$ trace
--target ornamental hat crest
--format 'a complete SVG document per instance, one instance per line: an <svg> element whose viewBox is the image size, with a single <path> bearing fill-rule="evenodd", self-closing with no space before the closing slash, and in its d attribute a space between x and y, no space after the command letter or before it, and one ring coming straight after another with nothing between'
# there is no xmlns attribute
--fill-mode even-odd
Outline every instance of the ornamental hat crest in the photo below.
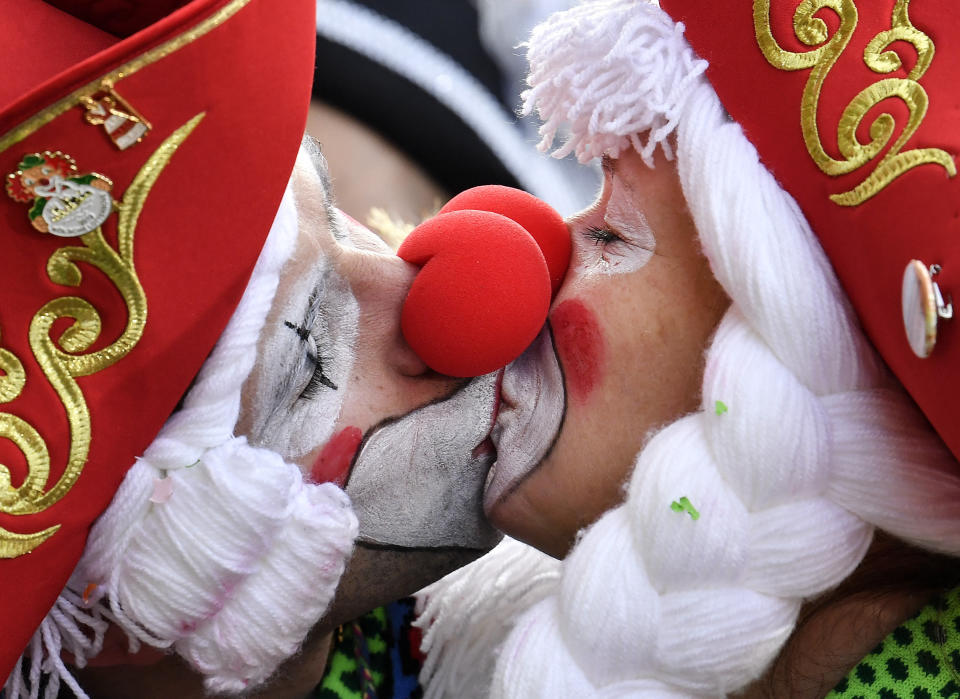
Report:
<svg viewBox="0 0 960 699"><path fill-rule="evenodd" d="M15 172L7 176L7 193L16 201L32 203L29 213L30 222L38 231L64 237L77 237L96 230L106 219L114 206L110 193L113 184L108 178L98 173L80 173L73 158L60 152L45 152L26 154Z"/></svg>

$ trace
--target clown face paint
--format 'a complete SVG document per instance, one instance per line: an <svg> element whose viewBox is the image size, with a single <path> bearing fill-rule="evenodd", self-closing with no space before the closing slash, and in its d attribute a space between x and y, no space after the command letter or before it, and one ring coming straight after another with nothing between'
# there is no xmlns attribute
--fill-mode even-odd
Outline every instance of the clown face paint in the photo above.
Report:
<svg viewBox="0 0 960 699"><path fill-rule="evenodd" d="M580 232L581 244L574 244L574 255L576 271L582 274L627 274L635 271L647 264L653 255L656 247L656 238L643 212L632 205L633 195L631 184L618 178L613 178L609 181L609 190L603 215L599 224L588 225Z"/></svg>
<svg viewBox="0 0 960 699"><path fill-rule="evenodd" d="M494 545L500 537L486 520L481 508L481 496L488 469L494 457L492 449L483 449L483 443L490 433L497 401L498 376L489 374L474 379L449 398L426 406L374 429L361 448L346 488L360 521L360 541L378 545L418 547L446 546L483 549Z"/></svg>
<svg viewBox="0 0 960 699"><path fill-rule="evenodd" d="M529 351L522 362L532 364L518 376L553 376L557 363L562 371L564 391L554 385L546 393L568 395L562 422L557 428L540 419L529 436L513 437L507 410L502 410L495 433L500 453L484 502L489 516L498 528L557 557L565 556L578 531L623 500L623 484L645 439L656 429L699 407L704 350L729 301L711 273L686 206L674 165L659 155L652 171L633 150L604 163L605 183L596 204L568 221L575 257L549 315L557 352ZM510 477L500 474L508 464L524 463ZM504 378L504 406L512 379L509 367ZM535 449L530 441L539 430L545 431Z"/></svg>
<svg viewBox="0 0 960 699"><path fill-rule="evenodd" d="M519 485L525 476L540 463L552 445L560 428L564 412L564 396L563 379L555 354L549 330L545 328L527 351L505 369L501 389L501 405L491 437L497 452L496 461L490 472L484 494L484 508L488 510Z"/></svg>
<svg viewBox="0 0 960 699"><path fill-rule="evenodd" d="M283 453L290 460L299 460L329 438L340 412L353 365L359 318L359 308L347 282L336 270L328 259L321 259L315 264L285 275L275 306L261 340L262 352L277 359L274 366L263 365L252 382L253 398L259 406L269 406L258 412L250 428L249 437L252 443ZM293 262L311 257L314 246L308 237L301 236Z"/></svg>
<svg viewBox="0 0 960 699"><path fill-rule="evenodd" d="M417 270L396 256L378 237L334 208L322 156L307 143L296 165L292 182L298 213L298 240L293 257L287 264L259 341L257 361L244 388L244 407L236 429L253 443L270 448L301 467L306 479L346 482L360 522L360 542L408 549L451 548L486 549L500 537L482 517L481 492L493 454L486 448L497 397L497 375L481 377L469 383L432 373L404 341L399 327L401 305ZM404 576L396 568L383 575ZM396 590L398 596L412 590Z"/></svg>
<svg viewBox="0 0 960 699"><path fill-rule="evenodd" d="M549 317L565 372L565 383L574 399L582 403L588 401L592 392L599 384L605 370L603 337L594 313L588 306L578 299L569 299L556 306Z"/></svg>

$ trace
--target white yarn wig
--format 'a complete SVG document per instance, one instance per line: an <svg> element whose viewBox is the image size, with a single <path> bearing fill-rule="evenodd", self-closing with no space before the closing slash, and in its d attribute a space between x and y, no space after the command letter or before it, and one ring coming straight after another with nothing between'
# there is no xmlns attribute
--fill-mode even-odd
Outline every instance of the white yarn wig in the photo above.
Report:
<svg viewBox="0 0 960 699"><path fill-rule="evenodd" d="M557 14L536 29L527 47L531 70L524 108L541 112L544 150L564 123L571 129L559 155L574 151L582 161L634 147L650 166L657 146L670 157L673 136L683 191L713 273L733 301L707 350L701 410L678 420L652 437L637 457L621 504L584 531L562 564L513 541L427 589L421 599L429 660L421 677L431 696L559 697L718 696L739 690L760 676L792 634L802 602L838 584L860 564L876 526L919 547L960 555L960 467L868 344L825 255L795 201L778 185L736 123L729 119L704 74L705 67L683 38L683 28L655 6L631 0L602 0ZM700 519L675 516L668 504L683 494L699 508ZM715 403L722 400L729 410L718 416Z"/></svg>
<svg viewBox="0 0 960 699"><path fill-rule="evenodd" d="M99 653L110 622L126 631L133 651L143 642L159 648L171 648L203 675L209 692L242 692L266 680L299 646L330 603L359 528L347 495L335 485L305 483L299 466L288 463L275 452L252 446L233 432L240 410L241 388L256 359L257 341L276 292L281 270L292 253L297 234L297 210L289 183L269 235L239 305L178 411L169 419L143 456L132 465L106 512L95 523L75 572L17 664L5 687L9 699L38 698L45 677L44 697L56 697L61 679L80 697L87 696L62 662L61 651L71 653L80 667Z"/></svg>

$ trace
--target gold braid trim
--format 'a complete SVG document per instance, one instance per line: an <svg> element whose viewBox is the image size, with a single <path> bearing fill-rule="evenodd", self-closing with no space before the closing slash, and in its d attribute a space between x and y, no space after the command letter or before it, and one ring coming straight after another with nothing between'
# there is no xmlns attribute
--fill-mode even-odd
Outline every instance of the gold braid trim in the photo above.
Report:
<svg viewBox="0 0 960 699"><path fill-rule="evenodd" d="M66 468L57 482L45 491L50 470L49 453L42 437L32 426L13 414L0 413L0 436L11 440L24 455L28 466L27 476L19 488L13 488L9 469L0 463L0 512L12 515L28 515L42 512L62 499L78 480L88 457L92 437L89 410L75 377L91 375L114 364L128 354L141 338L147 320L147 299L134 268L133 243L137 221L152 187L174 153L204 117L201 112L165 140L139 171L118 206L118 252L106 242L100 227L80 237L83 246L65 246L56 250L47 261L47 275L56 284L75 287L81 284L82 274L76 262L85 262L97 268L113 282L125 302L128 316L125 330L111 345L90 354L81 354L96 342L101 333L101 319L97 310L87 301L75 296L64 296L46 303L36 314L30 324L29 342L37 362L64 407L70 428L70 448ZM0 558L13 558L30 552L55 533L60 524L38 532L20 535L0 528ZM21 362L8 350L0 349L0 366L6 373L0 380L0 404L16 400L25 386L25 377ZM54 323L63 317L74 320L55 342L50 335Z"/></svg>
<svg viewBox="0 0 960 699"><path fill-rule="evenodd" d="M868 44L864 52L864 63L877 74L888 74L902 67L898 54L888 48L894 41L906 41L917 51L917 62L906 78L884 78L865 88L844 109L837 128L838 148L843 159L835 159L826 152L820 139L817 122L819 100L824 83L830 71L847 46L858 22L857 8L853 0L802 0L794 15L795 36L808 47L823 44L808 52L798 53L784 50L773 37L770 25L770 0L754 0L754 25L757 42L768 62L777 69L790 70L812 69L802 95L800 115L803 137L808 152L821 171L830 176L837 176L856 171L872 160L887 146L895 130L894 116L882 112L870 125L870 143L860 144L856 137L856 132L869 111L885 99L899 97L908 107L910 116L900 135L867 178L852 190L829 196L831 200L842 206L855 206L876 195L895 179L911 169L923 164L935 164L944 168L951 178L957 173L953 157L942 149L934 148L913 149L901 152L905 144L921 125L928 107L928 96L919 82L934 58L934 44L927 35L913 26L908 15L909 0L897 0L891 19L891 29L878 33ZM833 36L828 36L826 23L813 15L824 9L832 10L840 18L840 24Z"/></svg>

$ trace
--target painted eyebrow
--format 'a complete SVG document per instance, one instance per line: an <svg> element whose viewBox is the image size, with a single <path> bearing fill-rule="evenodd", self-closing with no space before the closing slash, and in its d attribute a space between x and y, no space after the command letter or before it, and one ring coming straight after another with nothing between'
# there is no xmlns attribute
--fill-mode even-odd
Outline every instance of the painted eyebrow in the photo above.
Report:
<svg viewBox="0 0 960 699"><path fill-rule="evenodd" d="M341 240L347 237L346 233L340 230L338 223L338 218L335 211L335 199L333 186L328 164L317 139L309 135L303 135L302 144L307 153L314 168L320 179L324 192L324 198L323 205L328 227L336 240Z"/></svg>
<svg viewBox="0 0 960 699"><path fill-rule="evenodd" d="M289 320L284 320L284 326L296 333L301 343L308 342L311 338L309 330L315 322L325 297L327 277L331 270L327 270L320 277L311 292L301 322L297 324ZM291 371L285 372L281 380L276 386L273 404L270 408L270 419L272 419L273 413L284 405L285 399L293 391L295 382L301 375L304 368L310 361L310 352L298 352L298 358ZM319 361L318 357L314 357L313 361Z"/></svg>
<svg viewBox="0 0 960 699"><path fill-rule="evenodd" d="M306 151L316 172L320 178L328 199L332 199L333 195L332 181L330 176L328 164L325 157L322 152L322 148L317 139L309 135L304 135L302 141L302 145Z"/></svg>

